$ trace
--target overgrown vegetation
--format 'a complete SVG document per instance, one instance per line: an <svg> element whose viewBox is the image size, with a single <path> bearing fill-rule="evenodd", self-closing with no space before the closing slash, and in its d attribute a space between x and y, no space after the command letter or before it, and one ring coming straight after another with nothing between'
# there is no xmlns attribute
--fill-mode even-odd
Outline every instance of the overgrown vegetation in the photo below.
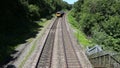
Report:
<svg viewBox="0 0 120 68"><path fill-rule="evenodd" d="M91 46L92 44L92 43L82 31L79 24L75 19L73 16L73 10L71 10L68 14L68 18L67 16L68 20L68 21L71 25L74 31L74 33L78 41L81 45L85 45L82 47L86 48L87 46Z"/></svg>
<svg viewBox="0 0 120 68"><path fill-rule="evenodd" d="M0 66L4 64L6 62L11 59L10 55L13 51L14 53L14 48L19 44L27 42L25 40L32 37L35 37L39 27L43 27L41 26L40 26L36 23L34 22L38 20L39 20L44 17L45 18L49 19L53 16L51 14L57 11L64 9L70 9L71 6L69 5L65 2L61 0L15 0L13 1L9 0L5 0L1 2L0 3L0 9L1 7L0 16Z"/></svg>
<svg viewBox="0 0 120 68"><path fill-rule="evenodd" d="M75 3L74 6L73 11L74 9L73 14L74 12L73 16L80 25L80 27L85 34L89 37L93 38L93 41L98 44L102 46L105 50L110 50L120 52L120 18L119 20L120 16L120 0L77 0L79 1Z"/></svg>

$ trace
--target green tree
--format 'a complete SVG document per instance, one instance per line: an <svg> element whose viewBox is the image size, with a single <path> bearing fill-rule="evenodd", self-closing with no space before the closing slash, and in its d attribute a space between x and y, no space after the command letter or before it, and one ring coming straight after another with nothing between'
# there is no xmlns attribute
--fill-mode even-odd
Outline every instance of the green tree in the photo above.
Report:
<svg viewBox="0 0 120 68"><path fill-rule="evenodd" d="M73 10L74 15L72 15L76 18L76 22L77 20L81 27L81 28L85 34L93 38L95 43L102 45L103 45L104 49L112 49L112 50L120 52L120 45L119 47L120 43L118 42L120 39L120 19L119 21L120 15L120 9L119 11L120 1L118 0L85 0L81 1L83 0L77 0L79 1L74 4L74 12Z"/></svg>
<svg viewBox="0 0 120 68"><path fill-rule="evenodd" d="M13 51L14 53L14 48L19 44L27 42L25 40L29 38L34 37L36 36L37 30L37 29L42 26L40 26L36 23L33 21L41 20L39 19L43 17L47 18L51 17L52 13L54 13L59 10L60 10L67 8L66 5L68 5L69 7L69 5L61 0L2 0L0 3L0 10L1 8L0 15L0 66L4 64L6 60L7 61L10 58L10 55ZM7 57L8 59L6 59Z"/></svg>

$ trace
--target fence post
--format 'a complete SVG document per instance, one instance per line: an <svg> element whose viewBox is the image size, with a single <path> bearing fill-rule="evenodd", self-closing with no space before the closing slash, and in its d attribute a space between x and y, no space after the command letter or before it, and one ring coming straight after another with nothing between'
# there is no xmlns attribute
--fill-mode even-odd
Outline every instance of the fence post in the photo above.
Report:
<svg viewBox="0 0 120 68"><path fill-rule="evenodd" d="M109 68L111 68L111 56L109 55L108 54L109 58Z"/></svg>
<svg viewBox="0 0 120 68"><path fill-rule="evenodd" d="M105 66L105 61L106 63L105 57L107 56L103 56L103 66Z"/></svg>

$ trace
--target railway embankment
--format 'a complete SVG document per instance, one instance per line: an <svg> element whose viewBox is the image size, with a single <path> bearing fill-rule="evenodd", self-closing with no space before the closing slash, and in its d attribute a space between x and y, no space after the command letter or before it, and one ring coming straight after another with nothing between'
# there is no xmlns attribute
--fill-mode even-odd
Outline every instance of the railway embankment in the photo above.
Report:
<svg viewBox="0 0 120 68"><path fill-rule="evenodd" d="M44 20L46 19L42 20L45 22L43 22L37 21L39 25L41 26L41 25L44 27L40 28L39 27L38 33L35 38L31 38L27 40L27 43L21 44L17 46L15 50L19 52L16 53L11 55L14 57L15 57L15 59L10 61L7 65L3 66L6 67L10 67L23 68L24 66L27 66L31 61L32 63L31 56L32 58L36 51L36 47L37 49L39 44L38 42L41 40L39 40L45 33L46 35L45 31L49 28L51 27L47 27L51 25L51 21L54 19L50 20ZM28 67L24 67L26 68ZM40 22L40 25L39 23Z"/></svg>
<svg viewBox="0 0 120 68"><path fill-rule="evenodd" d="M17 68L47 68L45 67L52 68L69 68L73 67L74 68L92 68L92 66L87 57L85 54L85 52L81 45L79 45L75 36L74 35L74 31L68 23L66 18L66 14L62 16L64 17L55 18L48 22L46 26L38 33L35 39L27 45L21 54L15 61L11 62L10 66L13 66Z"/></svg>

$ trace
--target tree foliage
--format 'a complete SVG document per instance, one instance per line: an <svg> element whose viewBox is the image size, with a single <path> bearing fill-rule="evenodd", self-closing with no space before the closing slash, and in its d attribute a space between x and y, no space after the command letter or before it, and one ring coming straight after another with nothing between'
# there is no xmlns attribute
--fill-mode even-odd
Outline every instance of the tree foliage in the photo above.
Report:
<svg viewBox="0 0 120 68"><path fill-rule="evenodd" d="M84 32L87 35L93 38L96 43L102 45L106 49L112 49L112 50L120 52L120 18L119 20L120 16L120 0L77 0L79 1L74 4L74 9L76 9L72 12L74 12L74 15L73 15L79 23L81 28Z"/></svg>
<svg viewBox="0 0 120 68"><path fill-rule="evenodd" d="M12 53L14 51L14 47L19 44L27 42L25 40L29 38L34 37L36 36L37 30L37 29L42 26L38 26L38 24L33 21L36 21L43 17L48 18L52 17L51 15L57 11L68 8L70 8L68 4L65 2L61 0L2 0L0 3L0 10L1 8L0 13L0 66L2 65L4 60L6 59L6 61L10 59L9 57L11 52ZM5 58L9 58L7 59Z"/></svg>

